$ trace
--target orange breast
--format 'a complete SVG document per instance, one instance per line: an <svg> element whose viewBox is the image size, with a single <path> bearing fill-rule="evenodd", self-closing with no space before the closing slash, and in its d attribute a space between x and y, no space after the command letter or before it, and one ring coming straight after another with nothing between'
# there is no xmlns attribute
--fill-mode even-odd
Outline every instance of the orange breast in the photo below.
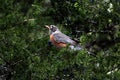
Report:
<svg viewBox="0 0 120 80"><path fill-rule="evenodd" d="M66 47L68 45L66 43L60 42L56 42L53 35L50 35L50 40L53 44L54 45L57 47Z"/></svg>

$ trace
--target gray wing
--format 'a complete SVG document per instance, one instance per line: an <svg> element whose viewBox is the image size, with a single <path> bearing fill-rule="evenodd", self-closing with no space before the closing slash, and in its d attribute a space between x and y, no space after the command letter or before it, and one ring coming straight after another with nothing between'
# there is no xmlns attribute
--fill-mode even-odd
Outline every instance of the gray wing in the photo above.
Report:
<svg viewBox="0 0 120 80"><path fill-rule="evenodd" d="M53 33L55 40L55 41L60 42L66 43L70 44L75 45L75 41L74 41L71 39L69 39L71 38L66 35L62 33L55 33L54 35Z"/></svg>

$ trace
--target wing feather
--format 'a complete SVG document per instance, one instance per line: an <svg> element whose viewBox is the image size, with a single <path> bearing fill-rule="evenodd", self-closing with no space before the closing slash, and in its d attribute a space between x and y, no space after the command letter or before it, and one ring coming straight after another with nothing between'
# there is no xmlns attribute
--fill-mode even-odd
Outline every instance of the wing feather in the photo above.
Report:
<svg viewBox="0 0 120 80"><path fill-rule="evenodd" d="M54 34L53 34L55 41L59 42L66 43L70 44L75 45L75 41L74 41L71 39L69 39L71 38L66 35L62 33L56 33Z"/></svg>

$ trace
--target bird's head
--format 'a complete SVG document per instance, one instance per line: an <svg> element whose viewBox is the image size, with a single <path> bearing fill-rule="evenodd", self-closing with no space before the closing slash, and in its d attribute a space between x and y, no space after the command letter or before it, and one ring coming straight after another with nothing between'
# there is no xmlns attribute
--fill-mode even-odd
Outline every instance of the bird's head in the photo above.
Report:
<svg viewBox="0 0 120 80"><path fill-rule="evenodd" d="M50 34L54 33L55 32L60 31L57 26L53 25L47 26L49 25L45 25L45 28L46 26L49 30Z"/></svg>

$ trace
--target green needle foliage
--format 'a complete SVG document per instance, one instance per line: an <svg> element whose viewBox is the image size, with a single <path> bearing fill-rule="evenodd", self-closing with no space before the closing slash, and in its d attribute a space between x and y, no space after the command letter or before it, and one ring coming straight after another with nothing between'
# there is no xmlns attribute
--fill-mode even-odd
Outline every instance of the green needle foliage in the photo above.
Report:
<svg viewBox="0 0 120 80"><path fill-rule="evenodd" d="M97 0L19 0L21 1L15 0L0 0L0 80L120 80L120 0L101 0L103 1ZM60 49L48 43L49 39L48 30L43 26L51 24L59 25L59 29L61 27L62 31L71 37L73 37L79 41L81 45L86 48L79 51L74 51L67 48L62 48ZM89 50L93 54L87 54Z"/></svg>

